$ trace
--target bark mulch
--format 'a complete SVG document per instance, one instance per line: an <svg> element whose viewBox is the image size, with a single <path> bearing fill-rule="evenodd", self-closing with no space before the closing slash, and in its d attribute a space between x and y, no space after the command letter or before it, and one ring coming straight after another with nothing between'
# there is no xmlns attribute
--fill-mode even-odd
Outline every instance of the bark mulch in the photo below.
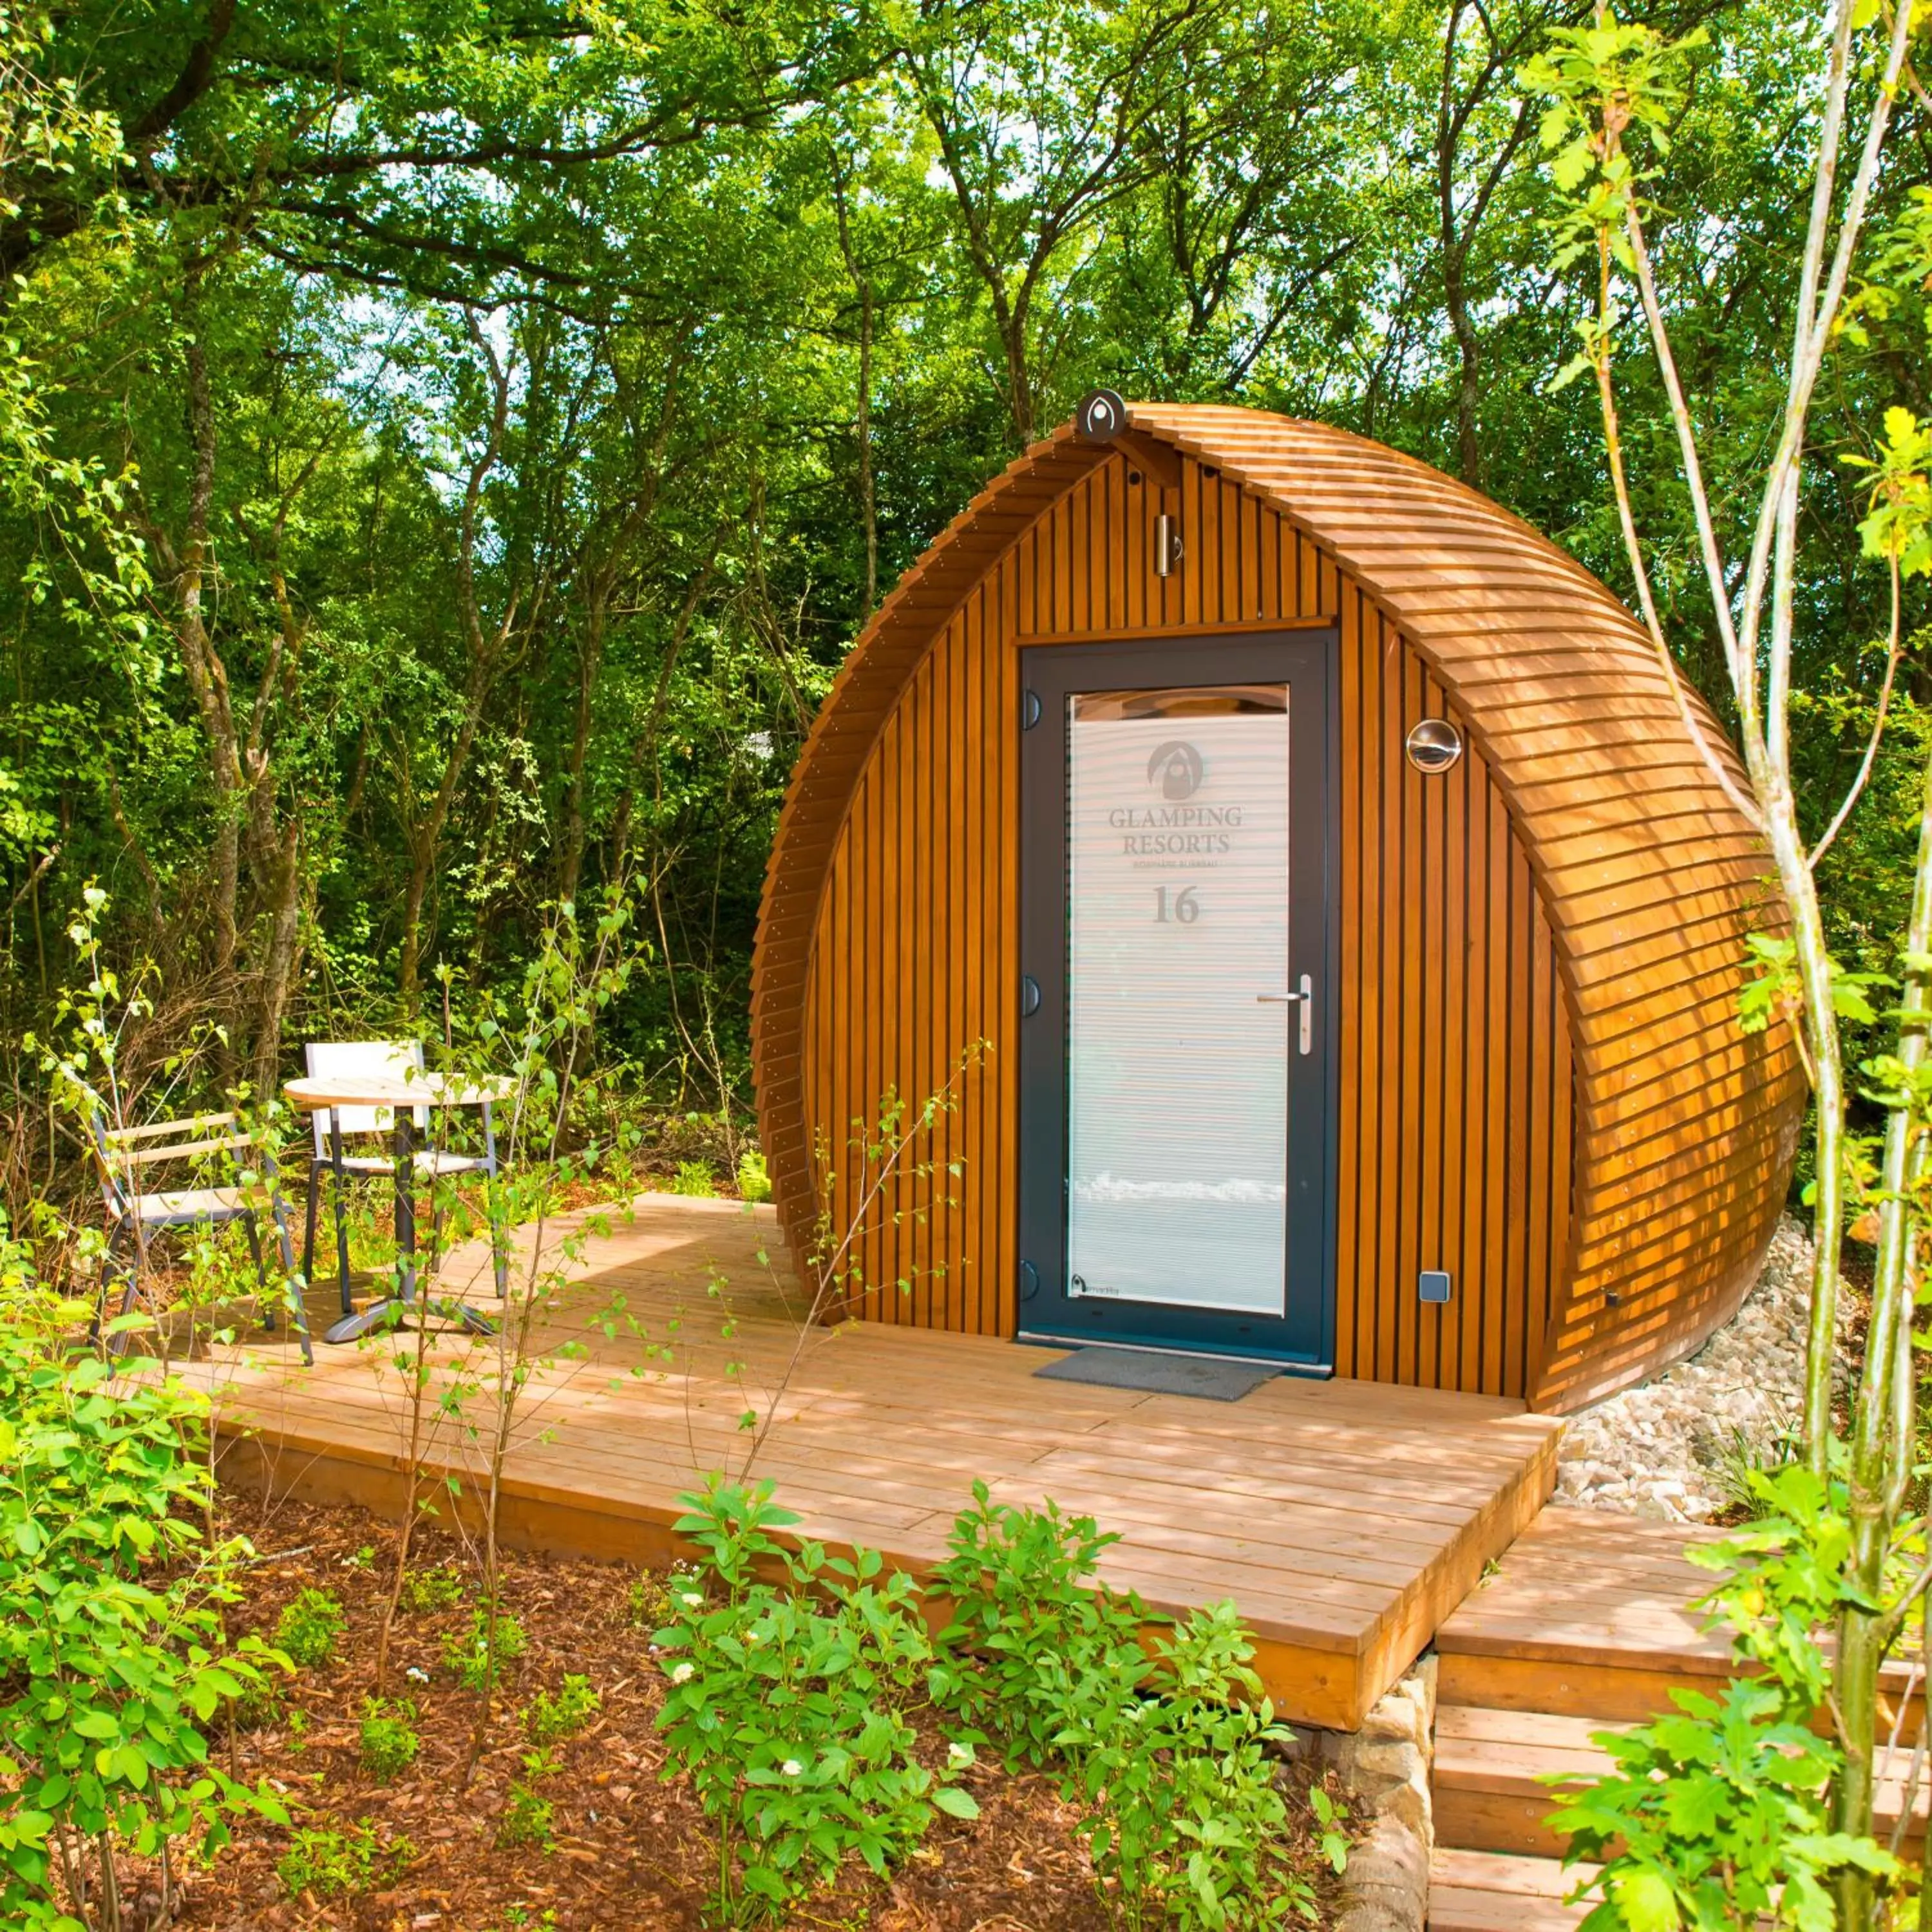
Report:
<svg viewBox="0 0 1932 1932"><path fill-rule="evenodd" d="M442 1660L445 1634L468 1629L475 1599L475 1567L451 1537L419 1528L412 1569L454 1566L466 1580L460 1602L398 1618L389 1694L416 1702L421 1751L409 1772L383 1784L360 1768L358 1726L374 1681L375 1640L389 1584L394 1529L358 1511L228 1498L229 1528L250 1536L259 1555L248 1600L232 1621L272 1638L282 1608L304 1588L326 1588L340 1601L348 1622L331 1662L285 1680L278 1709L232 1739L234 1774L250 1782L266 1777L281 1792L298 1828L372 1826L381 1844L407 1840L406 1862L361 1897L289 1898L275 1868L292 1840L290 1829L245 1822L208 1869L191 1875L176 1924L226 1932L327 1926L346 1932L504 1932L635 1928L697 1932L713 1873L711 1828L682 1780L664 1783L656 1724L663 1681L649 1647L650 1629L663 1618L662 1584L608 1565L512 1554L506 1558L503 1602L523 1625L528 1648L497 1690L474 1777L459 1788L481 1699L459 1685ZM982 1815L970 1825L940 1816L922 1846L888 1882L857 1869L813 1898L789 1922L799 1932L1099 1932L1107 1926L1073 1818L1046 1776L1008 1774L992 1763L971 1775ZM566 1673L586 1676L602 1702L589 1728L556 1748L561 1768L538 1787L554 1807L551 1846L500 1846L497 1835L528 1742L520 1714L538 1690L558 1690ZM1319 1879L1322 1923L1332 1918L1336 1892L1306 1834L1297 1850ZM1290 1766L1292 1812L1306 1820L1307 1770ZM217 1761L226 1758L231 1741L217 1736Z"/></svg>

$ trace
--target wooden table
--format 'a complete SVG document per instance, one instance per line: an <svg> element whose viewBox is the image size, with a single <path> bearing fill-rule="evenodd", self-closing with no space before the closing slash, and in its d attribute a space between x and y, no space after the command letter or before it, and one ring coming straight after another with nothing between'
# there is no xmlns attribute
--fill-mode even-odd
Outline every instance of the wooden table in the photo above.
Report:
<svg viewBox="0 0 1932 1932"><path fill-rule="evenodd" d="M442 1315L473 1333L494 1335L495 1326L480 1312L462 1300L418 1301L416 1293L416 1221L412 1130L415 1109L484 1106L509 1096L514 1089L508 1079L464 1080L428 1071L405 1076L352 1075L304 1076L284 1083L284 1096L300 1112L313 1112L352 1106L392 1111L394 1118L394 1228L400 1262L397 1286L389 1295L334 1323L322 1334L326 1342L346 1343L418 1310Z"/></svg>

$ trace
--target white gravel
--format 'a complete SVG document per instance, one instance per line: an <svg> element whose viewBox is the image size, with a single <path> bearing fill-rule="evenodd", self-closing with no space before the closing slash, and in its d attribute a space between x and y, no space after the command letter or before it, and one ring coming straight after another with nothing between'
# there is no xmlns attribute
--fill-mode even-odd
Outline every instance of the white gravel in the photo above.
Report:
<svg viewBox="0 0 1932 1932"><path fill-rule="evenodd" d="M1722 1473L1747 1456L1760 1462L1796 1431L1801 1416L1810 1244L1802 1226L1786 1216L1773 1238L1760 1280L1731 1321L1695 1354L1649 1382L1624 1391L1572 1418L1561 1445L1556 1502L1621 1511L1660 1521L1708 1521L1733 1501Z"/></svg>

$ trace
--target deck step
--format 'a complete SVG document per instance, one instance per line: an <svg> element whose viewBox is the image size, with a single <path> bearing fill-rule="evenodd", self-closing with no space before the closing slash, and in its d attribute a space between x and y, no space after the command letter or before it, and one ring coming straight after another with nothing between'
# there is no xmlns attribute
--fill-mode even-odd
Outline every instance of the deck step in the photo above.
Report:
<svg viewBox="0 0 1932 1932"><path fill-rule="evenodd" d="M1609 1770L1613 1761L1592 1735L1622 1728L1569 1715L1451 1706L1438 1708L1434 1780L1434 1829L1438 1844L1454 1849L1547 1858L1559 1856L1567 1841L1545 1822L1563 1801L1562 1792L1543 1782L1550 1774L1587 1779ZM1880 1751L1876 1814L1880 1837L1888 1837L1900 1814L1912 1753L1903 1746ZM1922 1773L1909 1841L1922 1838L1928 1806L1927 1781Z"/></svg>
<svg viewBox="0 0 1932 1932"><path fill-rule="evenodd" d="M1554 1858L1438 1847L1431 1860L1429 1932L1568 1932L1580 1923L1590 1907L1564 1903L1570 1888L1594 1869L1583 1864L1566 1870Z"/></svg>
<svg viewBox="0 0 1932 1932"><path fill-rule="evenodd" d="M1569 1774L1588 1779L1610 1769L1612 1760L1590 1735L1605 1727L1598 1720L1560 1714L1449 1706L1438 1709L1434 1779L1435 1831L1437 1844L1455 1850L1553 1859L1561 1855L1565 1840L1544 1821L1562 1802L1562 1794L1540 1782L1543 1774Z"/></svg>

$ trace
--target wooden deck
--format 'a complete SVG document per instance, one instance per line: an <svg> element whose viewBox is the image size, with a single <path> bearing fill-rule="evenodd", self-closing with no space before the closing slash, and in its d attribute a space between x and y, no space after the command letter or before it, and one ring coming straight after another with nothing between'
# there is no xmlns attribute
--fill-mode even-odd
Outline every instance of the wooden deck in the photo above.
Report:
<svg viewBox="0 0 1932 1932"><path fill-rule="evenodd" d="M751 1469L828 1545L867 1544L916 1571L934 1562L976 1477L1003 1502L1057 1502L1121 1534L1102 1574L1168 1612L1232 1598L1259 1640L1258 1666L1280 1710L1292 1720L1351 1729L1541 1507L1552 1484L1559 1424L1508 1400L1354 1382L1276 1378L1235 1405L1035 1379L1050 1352L995 1340L866 1323L800 1330L794 1291L760 1253L776 1237L772 1215L731 1203L645 1195L588 1246L540 1322L538 1366L526 1393L506 1468L502 1520L508 1538L526 1546L659 1565L680 1552L670 1530L680 1496L710 1470L741 1471L751 1444L741 1415L774 1418ZM406 1336L319 1351L311 1371L282 1338L250 1334L190 1370L214 1389L225 1477L393 1512L400 1506L410 1419L406 1384L391 1361ZM424 1461L474 1481L482 1452L460 1420L441 1424ZM437 1336L430 1398L477 1366L469 1343ZM442 1286L492 1308L487 1269L476 1256L453 1257ZM468 1399L472 1422L489 1406L487 1394ZM318 1330L329 1297L315 1294Z"/></svg>
<svg viewBox="0 0 1932 1932"><path fill-rule="evenodd" d="M1546 1823L1558 1800L1542 1778L1555 1772L1590 1778L1611 1768L1597 1736L1671 1711L1675 1689L1720 1696L1736 1669L1725 1634L1706 1630L1695 1605L1716 1580L1685 1558L1687 1547L1720 1539L1718 1530L1641 1522L1618 1514L1552 1507L1545 1510L1501 1562L1438 1630L1431 1932L1562 1932L1581 1923L1588 1906L1563 1903L1582 1874L1558 1865L1564 1840ZM1924 1716L1923 1686L1910 1664L1894 1660L1882 1677L1877 1816L1880 1838L1888 1838L1911 1796L1912 1815L1901 1836L1915 1857L1924 1832L1929 1793L1911 1760Z"/></svg>

